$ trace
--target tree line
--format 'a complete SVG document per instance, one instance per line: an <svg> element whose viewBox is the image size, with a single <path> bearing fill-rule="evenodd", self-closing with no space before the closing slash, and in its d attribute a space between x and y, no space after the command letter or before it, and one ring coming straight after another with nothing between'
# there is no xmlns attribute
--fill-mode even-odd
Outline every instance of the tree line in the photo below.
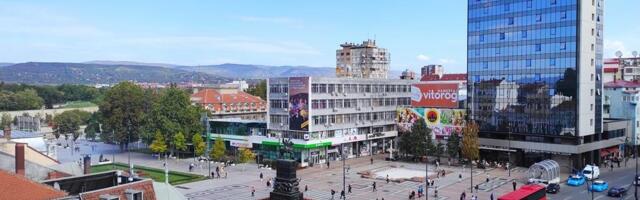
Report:
<svg viewBox="0 0 640 200"><path fill-rule="evenodd" d="M417 160L424 156L434 156L438 158L445 155L445 153L451 158L459 159L464 158L468 160L476 160L479 158L478 129L477 124L473 122L468 123L463 130L462 138L456 134L452 134L448 137L446 145L439 141L434 144L431 131L423 120L419 120L413 124L410 131L405 132L400 134L400 139L398 144L400 153L406 158L410 157L414 160Z"/></svg>
<svg viewBox="0 0 640 200"><path fill-rule="evenodd" d="M77 85L65 84L56 86L44 85L9 84L0 81L0 111L8 111L23 110L40 109L44 106L45 108L50 109L55 105L71 101L90 101L97 103L105 89L100 89L84 85Z"/></svg>

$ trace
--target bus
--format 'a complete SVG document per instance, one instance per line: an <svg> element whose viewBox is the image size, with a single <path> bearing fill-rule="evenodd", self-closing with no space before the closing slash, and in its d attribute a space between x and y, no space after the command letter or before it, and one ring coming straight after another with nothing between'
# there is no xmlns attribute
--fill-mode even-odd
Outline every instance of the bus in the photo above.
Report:
<svg viewBox="0 0 640 200"><path fill-rule="evenodd" d="M528 184L530 185L525 185L514 191L510 193L503 195L498 198L498 200L547 200L546 195L545 187L541 185L533 184Z"/></svg>

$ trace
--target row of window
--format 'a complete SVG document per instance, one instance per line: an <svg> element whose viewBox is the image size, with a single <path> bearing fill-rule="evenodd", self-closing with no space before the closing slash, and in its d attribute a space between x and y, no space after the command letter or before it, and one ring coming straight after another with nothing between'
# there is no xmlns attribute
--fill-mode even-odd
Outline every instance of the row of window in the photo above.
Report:
<svg viewBox="0 0 640 200"><path fill-rule="evenodd" d="M406 106L410 105L410 98L401 98L370 98L362 99L330 99L312 100L312 109L322 109L345 108L370 107L393 106Z"/></svg>
<svg viewBox="0 0 640 200"><path fill-rule="evenodd" d="M395 131L395 125L383 125L385 126L362 127L356 128L340 129L323 131L305 132L282 131L281 136L276 136L274 133L274 137L278 137L295 139L299 139L301 140L306 139L313 140L326 139L338 137L346 137L350 136L363 135L371 133L377 133L391 131ZM308 138L305 138L305 135L308 135Z"/></svg>
<svg viewBox="0 0 640 200"><path fill-rule="evenodd" d="M392 92L410 92L410 85L390 85L368 84L312 84L311 91L312 89L312 93L331 93L335 92L340 93L371 93Z"/></svg>
<svg viewBox="0 0 640 200"><path fill-rule="evenodd" d="M576 36L576 26L564 26L562 27L554 27L539 29L522 30L508 31L499 32L495 34L482 34L476 35L470 34L469 39L469 46L472 48L480 48L490 46L511 46L518 45L518 43L511 43L512 42L527 43L533 43L532 40L539 40L546 39L550 42L553 42L559 40L555 38L566 37L564 38ZM509 43L491 44L498 42L503 42L505 41ZM523 39L528 39L528 41ZM485 45L490 44L492 45Z"/></svg>
<svg viewBox="0 0 640 200"><path fill-rule="evenodd" d="M487 3L477 4L482 2L480 0L475 0L470 6L470 12L476 13L474 15L470 15L470 17L480 17L492 15L492 14L501 12L504 13L512 11L520 11L526 9L528 10L549 8L563 6L571 5L575 5L576 0L538 0L536 1L532 0L528 0L520 2L510 3L505 3L501 5L495 3ZM477 12L481 10L483 12Z"/></svg>
<svg viewBox="0 0 640 200"><path fill-rule="evenodd" d="M511 29L527 27L532 26L539 26L543 24L552 22L558 24L566 24L567 21L571 24L575 24L576 20L577 11L573 10L567 10L565 11L544 13L515 17L498 18L494 20L485 20L476 22L472 19L470 19L469 30L478 31L483 31L490 30L498 28L503 29Z"/></svg>
<svg viewBox="0 0 640 200"><path fill-rule="evenodd" d="M389 121L391 122L395 120L396 115L396 111L388 111L384 112L359 113L346 114L330 115L322 115L313 117L313 125L329 125L359 123L373 122L380 121Z"/></svg>

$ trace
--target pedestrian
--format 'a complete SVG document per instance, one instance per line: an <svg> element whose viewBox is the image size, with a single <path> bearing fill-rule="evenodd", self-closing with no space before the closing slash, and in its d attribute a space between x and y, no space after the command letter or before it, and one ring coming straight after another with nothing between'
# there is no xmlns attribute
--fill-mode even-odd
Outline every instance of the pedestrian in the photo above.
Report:
<svg viewBox="0 0 640 200"><path fill-rule="evenodd" d="M479 192L479 184L475 185L476 194L477 193Z"/></svg>
<svg viewBox="0 0 640 200"><path fill-rule="evenodd" d="M330 162L328 160L326 164L328 169L330 168Z"/></svg>
<svg viewBox="0 0 640 200"><path fill-rule="evenodd" d="M263 179L263 175L262 171L259 175L260 180L262 183Z"/></svg>
<svg viewBox="0 0 640 200"><path fill-rule="evenodd" d="M371 156L370 161L372 165L373 163L373 158Z"/></svg>
<svg viewBox="0 0 640 200"><path fill-rule="evenodd" d="M211 172L211 178L215 178L215 172Z"/></svg>
<svg viewBox="0 0 640 200"><path fill-rule="evenodd" d="M388 184L390 182L388 173L386 176L386 183Z"/></svg>
<svg viewBox="0 0 640 200"><path fill-rule="evenodd" d="M466 198L466 193L464 190L463 193L462 193L460 198L461 200L465 200Z"/></svg>
<svg viewBox="0 0 640 200"><path fill-rule="evenodd" d="M346 195L344 189L343 191L342 189L340 198L342 199L346 199Z"/></svg>
<svg viewBox="0 0 640 200"><path fill-rule="evenodd" d="M492 192L490 196L490 200L494 200L494 193Z"/></svg>
<svg viewBox="0 0 640 200"><path fill-rule="evenodd" d="M270 180L267 180L266 185L268 189L271 185Z"/></svg>
<svg viewBox="0 0 640 200"><path fill-rule="evenodd" d="M352 193L352 187L350 183L348 186L348 193Z"/></svg>
<svg viewBox="0 0 640 200"><path fill-rule="evenodd" d="M412 190L410 197L411 195L411 199L415 199L415 194L416 196L415 191Z"/></svg>
<svg viewBox="0 0 640 200"><path fill-rule="evenodd" d="M308 190L308 185L305 185L304 191L307 192Z"/></svg>
<svg viewBox="0 0 640 200"><path fill-rule="evenodd" d="M490 179L490 175L489 174L485 175L487 176L486 179L486 183L488 183Z"/></svg>
<svg viewBox="0 0 640 200"><path fill-rule="evenodd" d="M610 171L613 171L614 167L614 165L612 161L610 164Z"/></svg>
<svg viewBox="0 0 640 200"><path fill-rule="evenodd" d="M335 190L331 189L331 199L334 199L334 196L336 192Z"/></svg>
<svg viewBox="0 0 640 200"><path fill-rule="evenodd" d="M253 198L255 195L255 190L254 186L252 186L251 195Z"/></svg>
<svg viewBox="0 0 640 200"><path fill-rule="evenodd" d="M225 180L226 179L228 174L228 173L225 169L224 176Z"/></svg>
<svg viewBox="0 0 640 200"><path fill-rule="evenodd" d="M372 184L372 186L373 192L377 191L376 187L376 183L375 180Z"/></svg>
<svg viewBox="0 0 640 200"><path fill-rule="evenodd" d="M215 171L218 179L219 177L220 179L220 167L218 166L217 165Z"/></svg>
<svg viewBox="0 0 640 200"><path fill-rule="evenodd" d="M462 180L462 174L460 173L458 177L459 178L459 182L463 181Z"/></svg>
<svg viewBox="0 0 640 200"><path fill-rule="evenodd" d="M516 189L517 183L514 181L516 180L512 181L513 191L517 190Z"/></svg>

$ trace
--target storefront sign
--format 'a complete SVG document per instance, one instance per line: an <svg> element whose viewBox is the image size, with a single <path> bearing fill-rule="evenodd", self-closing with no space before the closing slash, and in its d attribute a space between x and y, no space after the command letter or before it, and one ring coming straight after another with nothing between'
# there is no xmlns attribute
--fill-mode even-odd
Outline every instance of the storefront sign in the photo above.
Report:
<svg viewBox="0 0 640 200"><path fill-rule="evenodd" d="M458 84L429 83L422 83L418 84L414 84L411 88L411 105L414 107L423 107L446 108L458 108L458 100L459 88Z"/></svg>
<svg viewBox="0 0 640 200"><path fill-rule="evenodd" d="M463 126L465 125L464 120L466 114L465 110L461 109L420 108L401 108L397 110L397 122L399 131L403 132L410 131L413 124L419 120L423 120L432 131L434 136L446 137L452 134L461 134Z"/></svg>
<svg viewBox="0 0 640 200"><path fill-rule="evenodd" d="M377 132L379 133L368 134L368 139L372 139L380 137L383 137L385 134L381 132Z"/></svg>
<svg viewBox="0 0 640 200"><path fill-rule="evenodd" d="M247 141L242 141L230 140L229 143L230 141L230 146L238 147L243 148L252 148L252 143Z"/></svg>

